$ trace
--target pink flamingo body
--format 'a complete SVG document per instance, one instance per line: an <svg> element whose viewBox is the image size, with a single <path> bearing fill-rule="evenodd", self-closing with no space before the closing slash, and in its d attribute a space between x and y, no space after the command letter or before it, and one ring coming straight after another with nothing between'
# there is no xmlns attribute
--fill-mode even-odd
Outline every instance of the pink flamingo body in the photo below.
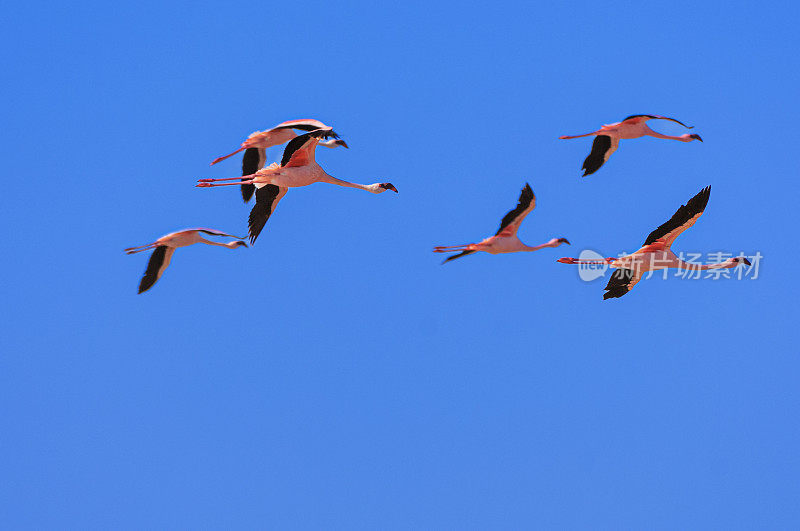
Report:
<svg viewBox="0 0 800 531"><path fill-rule="evenodd" d="M671 219L652 231L641 248L634 253L615 258L611 257L601 260L582 260L570 257L560 258L558 262L568 264L600 264L605 263L616 269L605 288L604 299L621 297L631 290L646 272L672 268L694 270L708 270L733 268L742 264L751 265L745 257L733 257L719 263L702 264L688 263L680 259L671 249L671 245L680 234L694 224L703 212L710 197L710 187L706 187L684 205L679 208Z"/></svg>
<svg viewBox="0 0 800 531"><path fill-rule="evenodd" d="M535 246L529 246L523 243L517 236L517 232L523 220L536 207L536 198L530 186L527 182L520 195L517 207L505 215L496 234L477 243L453 246L436 246L432 252L440 253L457 252L444 260L443 264L460 257L477 252L486 252L490 254L500 254L516 252L530 252L549 247L557 247L564 243L571 243L565 238L554 238L543 244Z"/></svg>
<svg viewBox="0 0 800 531"><path fill-rule="evenodd" d="M174 232L161 237L152 243L136 247L131 247L124 250L128 255L150 250L153 250L146 270L140 282L138 293L142 293L151 288L162 275L168 266L176 248L202 243L210 245L226 247L232 249L247 245L238 237L217 230L205 228L194 228ZM217 242L204 238L201 233L217 236L231 237L236 239L226 243Z"/></svg>
<svg viewBox="0 0 800 531"><path fill-rule="evenodd" d="M620 140L640 138L644 136L688 142L695 140L702 141L701 137L696 134L687 134L676 136L661 134L651 129L646 122L652 119L662 119L672 121L688 128L692 128L675 119L656 115L633 115L620 122L601 126L599 130L584 134L569 136L560 136L559 139L571 139L589 136L595 136L591 151L583 163L584 177L595 172L609 159L611 155L618 147Z"/></svg>

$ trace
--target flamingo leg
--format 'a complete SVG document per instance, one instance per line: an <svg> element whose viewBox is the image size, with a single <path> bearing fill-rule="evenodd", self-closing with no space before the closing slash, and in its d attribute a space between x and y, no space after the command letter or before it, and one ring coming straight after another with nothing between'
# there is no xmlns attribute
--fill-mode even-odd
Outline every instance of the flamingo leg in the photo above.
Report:
<svg viewBox="0 0 800 531"><path fill-rule="evenodd" d="M596 131L590 133L578 135L566 136L560 136L559 139L573 139L578 138L595 135L596 135L602 132L600 131Z"/></svg>
<svg viewBox="0 0 800 531"><path fill-rule="evenodd" d="M196 187L210 187L233 186L237 186L245 184L255 184L254 180L242 180L242 181L227 183L216 183L204 181L199 181L196 185Z"/></svg>
<svg viewBox="0 0 800 531"><path fill-rule="evenodd" d="M444 250L445 249L450 249L466 247L466 245L454 245L450 246L435 246L434 249Z"/></svg>
<svg viewBox="0 0 800 531"><path fill-rule="evenodd" d="M247 178L251 178L257 175L255 174L250 174L248 175L244 175L239 177L223 178L208 178L198 179L198 182L211 182L228 181L243 180L247 180Z"/></svg>
<svg viewBox="0 0 800 531"><path fill-rule="evenodd" d="M434 253L454 253L460 251L477 251L478 247L473 243L465 245L455 245L448 247L434 247L433 250Z"/></svg>
<svg viewBox="0 0 800 531"><path fill-rule="evenodd" d="M246 148L244 147L241 148L227 155L220 157L217 158L213 161L212 161L210 165L213 165L234 155L244 150Z"/></svg>
<svg viewBox="0 0 800 531"><path fill-rule="evenodd" d="M140 252L146 251L157 246L156 242L142 246L127 248L123 250L128 254L134 254Z"/></svg>

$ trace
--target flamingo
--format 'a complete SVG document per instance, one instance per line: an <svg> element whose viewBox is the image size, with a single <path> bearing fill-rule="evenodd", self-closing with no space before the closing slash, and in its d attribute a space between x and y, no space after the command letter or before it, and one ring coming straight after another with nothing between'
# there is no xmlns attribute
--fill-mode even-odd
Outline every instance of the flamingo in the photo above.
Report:
<svg viewBox="0 0 800 531"><path fill-rule="evenodd" d="M125 249L126 254L133 254L154 249L148 263L147 268L139 284L138 293L140 294L150 289L161 276L168 266L175 249L197 243L204 243L209 245L222 246L232 249L242 246L247 247L242 238L212 229L204 228L193 228L170 233L149 244ZM221 243L202 238L201 233L218 236L237 238L227 243Z"/></svg>
<svg viewBox="0 0 800 531"><path fill-rule="evenodd" d="M633 139L645 136L689 142L697 140L702 142L702 138L696 134L685 134L678 136L665 135L650 129L646 122L652 119L660 119L672 121L690 129L692 128L675 119L656 115L631 115L620 122L601 126L599 130L586 134L570 136L560 136L559 139L572 139L595 135L595 139L592 146L592 150L583 163L584 177L598 171L617 148L621 139Z"/></svg>
<svg viewBox="0 0 800 531"><path fill-rule="evenodd" d="M213 165L234 155L244 150L242 162L242 176L252 175L264 167L266 160L266 148L283 144L298 136L293 130L309 131L328 128L322 122L312 119L288 120L268 130L254 132L241 144L241 148L227 155L218 158L210 163ZM319 145L330 148L342 147L349 148L344 140L336 138L319 143ZM251 184L242 184L241 191L244 202L248 202L255 191L255 186Z"/></svg>
<svg viewBox="0 0 800 531"><path fill-rule="evenodd" d="M649 234L642 247L634 253L616 258L611 257L604 260L581 260L569 257L561 258L558 262L568 264L608 264L616 269L605 288L604 299L621 297L630 291L639 281L645 272L670 268L697 270L704 270L734 268L740 265L752 265L746 257L733 257L719 263L707 264L692 264L684 262L671 251L671 245L678 236L694 224L703 212L710 198L710 186L703 189L685 204L680 207L672 217Z"/></svg>
<svg viewBox="0 0 800 531"><path fill-rule="evenodd" d="M458 252L446 258L442 264L478 251L482 251L494 254L517 252L535 251L548 247L557 247L564 243L571 244L566 238L554 238L541 245L535 246L529 246L523 243L517 236L517 232L523 220L536 207L536 198L530 186L527 182L521 193L516 208L507 213L503 218L499 228L495 235L477 243L453 246L436 246L433 251L439 253Z"/></svg>
<svg viewBox="0 0 800 531"><path fill-rule="evenodd" d="M258 171L254 174L241 177L217 179L199 179L196 187L228 186L242 184L254 184L256 188L256 202L249 216L249 233L251 245L255 241L279 202L287 192L288 188L306 186L317 182L321 182L365 190L377 194L390 190L397 193L397 189L390 183L376 183L365 185L341 180L326 173L315 161L315 150L321 138L338 137L331 128L327 127L296 136L287 144L280 164L274 163ZM218 182L220 181L238 181L236 182Z"/></svg>

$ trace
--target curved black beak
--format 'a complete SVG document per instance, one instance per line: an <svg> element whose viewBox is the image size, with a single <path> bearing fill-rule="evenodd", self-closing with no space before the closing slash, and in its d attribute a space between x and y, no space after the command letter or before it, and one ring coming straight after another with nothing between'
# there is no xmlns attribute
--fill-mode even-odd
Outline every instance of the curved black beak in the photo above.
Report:
<svg viewBox="0 0 800 531"><path fill-rule="evenodd" d="M751 263L747 258L743 257L741 259L744 264L749 266L753 265Z"/></svg>

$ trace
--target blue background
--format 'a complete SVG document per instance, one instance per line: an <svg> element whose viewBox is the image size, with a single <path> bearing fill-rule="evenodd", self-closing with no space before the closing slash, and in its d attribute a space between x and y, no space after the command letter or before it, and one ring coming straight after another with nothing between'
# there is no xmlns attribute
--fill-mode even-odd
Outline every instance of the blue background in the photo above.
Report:
<svg viewBox="0 0 800 531"><path fill-rule="evenodd" d="M132 3L22 4L6 6L3 121L4 314L0 363L0 521L9 528L591 528L709 529L800 527L797 312L794 251L789 245L798 196L797 4L739 2L431 4L144 2ZM401 193L379 195L322 184L289 191L254 248L232 251L199 245L179 250L161 281L144 296L134 293L148 257L121 252L179 228L202 225L243 234L248 212L236 189L193 189L196 178L237 176L241 158L207 166L253 131L307 116L332 124L352 149L320 150L317 158L331 175L363 183L392 181ZM622 300L602 301L604 280L580 282L576 268L555 262L589 247L610 256L637 249L648 233L707 184L713 189L704 217L675 243L675 251L763 253L758 280L644 280ZM583 180L579 170L592 139L559 140L638 113L664 114L691 123L706 142L681 143L649 138L624 142L605 167ZM441 267L432 245L472 242L492 234L529 180L539 203L519 233L531 246L564 235L574 246L502 256L474 255ZM672 135L686 130L663 121L652 126Z"/></svg>

